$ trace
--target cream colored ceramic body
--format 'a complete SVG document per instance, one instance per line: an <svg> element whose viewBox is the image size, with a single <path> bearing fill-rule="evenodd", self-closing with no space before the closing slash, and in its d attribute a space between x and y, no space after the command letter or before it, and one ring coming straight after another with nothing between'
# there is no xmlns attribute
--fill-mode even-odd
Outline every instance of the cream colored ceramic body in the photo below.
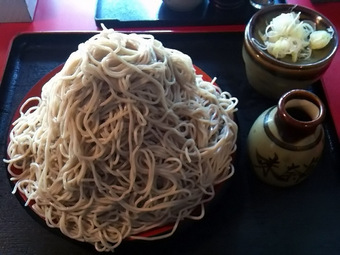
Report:
<svg viewBox="0 0 340 255"><path fill-rule="evenodd" d="M288 68L287 70L281 69L277 66L274 65L272 69L265 66L262 62L267 60L261 58L255 51L250 48L243 46L242 53L243 59L245 64L245 68L248 81L253 88L258 92L266 97L271 98L278 99L285 93L293 89L305 89L312 84L317 81L320 77L320 72L316 75L312 73L308 74L301 79L297 79L298 73L290 75L290 71ZM329 67L326 65L324 71Z"/></svg>
<svg viewBox="0 0 340 255"><path fill-rule="evenodd" d="M321 124L316 125L312 132L308 134L311 131L302 132L302 137L296 136L291 142L288 135L295 136L299 131L289 127L290 134L279 125L277 119L278 107L276 106L265 110L257 119L252 126L248 136L248 151L253 168L257 176L264 182L275 186L286 187L298 184L306 178L316 166L322 154L324 146L324 131ZM286 104L290 107L297 107L304 108L311 118L319 118L320 111L318 107L314 106L311 102L300 99L295 99Z"/></svg>

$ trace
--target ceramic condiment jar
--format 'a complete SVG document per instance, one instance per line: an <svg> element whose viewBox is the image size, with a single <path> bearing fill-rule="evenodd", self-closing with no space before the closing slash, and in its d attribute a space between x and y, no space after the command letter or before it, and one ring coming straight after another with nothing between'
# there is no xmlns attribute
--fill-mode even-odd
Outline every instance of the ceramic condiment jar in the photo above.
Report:
<svg viewBox="0 0 340 255"><path fill-rule="evenodd" d="M307 89L314 83L318 81L328 68L333 60L338 46L338 37L335 26L325 17L319 13L303 6L288 4L275 4L261 9L255 13L249 21L245 28L242 52L248 83L259 93L266 97L278 100L285 93L293 89ZM334 34L332 39L327 46L322 49L317 50L313 50L310 58L293 62L291 56L287 56L282 59L278 59L268 53L261 38L261 34L263 34L272 18L284 13L292 12L293 9L295 13L300 13L300 20L307 20L316 24L316 30L326 30L329 28L334 28Z"/></svg>
<svg viewBox="0 0 340 255"><path fill-rule="evenodd" d="M253 168L257 176L264 182L275 186L286 187L297 184L304 180L311 172L315 168L322 153L324 145L324 131L322 125L325 113L325 109L320 99L314 94L305 90L296 89L288 92L280 98L277 106L273 106L262 113L255 121L250 130L248 137L248 151Z"/></svg>

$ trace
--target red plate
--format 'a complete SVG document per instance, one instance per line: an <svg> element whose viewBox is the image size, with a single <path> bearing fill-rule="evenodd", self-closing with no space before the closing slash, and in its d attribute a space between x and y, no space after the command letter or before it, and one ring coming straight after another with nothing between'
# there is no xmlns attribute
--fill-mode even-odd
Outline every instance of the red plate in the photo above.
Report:
<svg viewBox="0 0 340 255"><path fill-rule="evenodd" d="M50 79L62 69L63 65L60 65L54 69L47 74L38 81L30 90L25 96L21 102L15 113L13 118L12 123L20 117L20 109L24 102L28 99L32 97L40 97L42 88L44 84L48 82ZM169 224L164 226L149 230L136 235L134 236L143 237L151 237L156 236L170 232L173 228L175 224ZM202 75L203 80L208 81L212 81L211 77L202 70L196 66L194 66L197 74ZM33 102L28 103L22 111L24 112L31 107L35 105L35 101L31 101ZM19 194L26 203L27 197L21 192ZM15 173L20 173L20 170L12 167L12 171ZM34 204L34 200L29 203L29 206L34 213L32 206ZM9 143L9 136L8 141ZM132 239L134 238L129 238Z"/></svg>

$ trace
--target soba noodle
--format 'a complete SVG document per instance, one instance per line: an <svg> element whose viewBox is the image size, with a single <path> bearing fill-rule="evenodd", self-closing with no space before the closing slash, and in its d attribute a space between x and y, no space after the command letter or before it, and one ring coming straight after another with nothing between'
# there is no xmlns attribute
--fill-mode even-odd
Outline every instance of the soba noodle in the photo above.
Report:
<svg viewBox="0 0 340 255"><path fill-rule="evenodd" d="M80 45L77 51L71 54L60 72L44 85L40 97L31 98L25 102L10 134L8 149L8 169L15 184L13 192L22 192L27 198L27 204L33 202L33 210L44 219L48 226L58 228L68 237L93 244L98 251L114 250L125 238L155 239L167 237L175 231L179 221L186 218L199 219L204 216L204 204L215 196L214 186L233 176L232 154L236 149L237 126L233 120L237 99L196 74L190 57L176 50L165 48L162 43L149 35L125 34L105 29ZM171 232L157 237L141 237L139 233L170 223L175 225ZM24 110L32 100L36 102L36 106Z"/></svg>

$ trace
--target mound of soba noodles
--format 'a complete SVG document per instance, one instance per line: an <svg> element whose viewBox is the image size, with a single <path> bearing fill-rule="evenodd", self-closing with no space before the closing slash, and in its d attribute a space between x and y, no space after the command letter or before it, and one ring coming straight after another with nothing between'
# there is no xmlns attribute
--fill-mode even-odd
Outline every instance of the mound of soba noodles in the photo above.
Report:
<svg viewBox="0 0 340 255"><path fill-rule="evenodd" d="M237 99L196 75L191 58L176 50L166 48L150 35L125 34L105 29L80 45L77 51L71 54L60 72L44 85L40 97L29 98L22 107L36 99L37 105L25 111L21 110L19 118L13 123L8 148L8 169L15 184L13 192L22 192L27 198L27 204L33 201L33 210L46 221L48 226L58 228L68 237L93 244L98 251L112 251L127 237L142 238L139 233L174 222L174 227L171 232L151 239L163 238L173 234L180 220L187 218L200 219L204 214L204 203L213 198L215 185L231 177L234 171L231 156L236 149L237 126L233 120ZM199 215L192 212L201 207Z"/></svg>

